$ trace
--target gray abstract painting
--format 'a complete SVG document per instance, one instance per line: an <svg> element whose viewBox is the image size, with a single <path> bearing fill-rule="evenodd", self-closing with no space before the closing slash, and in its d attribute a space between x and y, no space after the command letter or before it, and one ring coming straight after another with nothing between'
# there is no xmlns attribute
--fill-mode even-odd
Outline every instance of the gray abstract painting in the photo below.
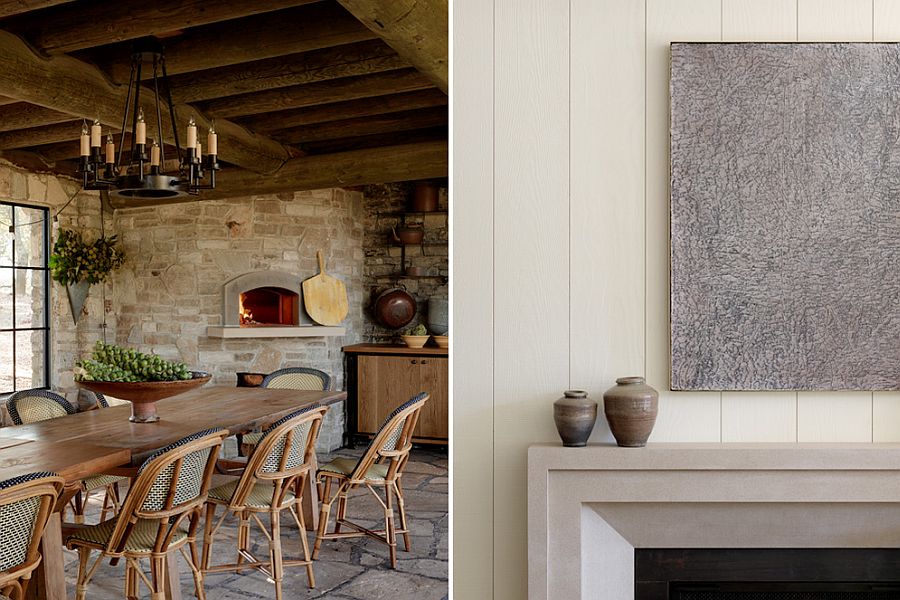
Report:
<svg viewBox="0 0 900 600"><path fill-rule="evenodd" d="M891 43L674 43L671 49L671 387L675 390L900 390L900 45Z"/></svg>

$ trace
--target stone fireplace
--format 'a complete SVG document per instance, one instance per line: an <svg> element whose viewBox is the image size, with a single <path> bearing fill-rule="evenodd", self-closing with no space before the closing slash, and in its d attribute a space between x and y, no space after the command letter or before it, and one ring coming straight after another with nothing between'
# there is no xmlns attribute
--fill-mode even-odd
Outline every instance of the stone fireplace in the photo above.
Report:
<svg viewBox="0 0 900 600"><path fill-rule="evenodd" d="M302 286L303 277L288 272L273 270L261 270L243 274L228 281L222 288L223 302L222 326L209 326L207 332L210 337L231 338L316 337L345 335L345 328L316 326L303 309Z"/></svg>
<svg viewBox="0 0 900 600"><path fill-rule="evenodd" d="M529 600L588 598L602 600L630 600L636 598L636 552L647 550L784 549L883 549L900 547L900 444L865 445L861 444L652 444L641 450L598 445L579 449L548 445L530 447L528 463L528 526ZM863 571L859 584L885 581L871 571ZM729 596L705 596L703 592L686 598L725 598ZM725 550L711 553L724 557Z"/></svg>

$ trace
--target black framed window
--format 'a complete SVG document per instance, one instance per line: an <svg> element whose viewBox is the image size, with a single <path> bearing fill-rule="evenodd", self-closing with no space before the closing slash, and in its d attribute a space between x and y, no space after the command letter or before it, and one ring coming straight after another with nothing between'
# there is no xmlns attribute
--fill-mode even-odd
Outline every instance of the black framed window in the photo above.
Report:
<svg viewBox="0 0 900 600"><path fill-rule="evenodd" d="M0 393L35 388L47 388L49 384L49 271L48 267L49 243L49 211L45 208L0 201ZM9 231L11 224L14 229L14 234Z"/></svg>

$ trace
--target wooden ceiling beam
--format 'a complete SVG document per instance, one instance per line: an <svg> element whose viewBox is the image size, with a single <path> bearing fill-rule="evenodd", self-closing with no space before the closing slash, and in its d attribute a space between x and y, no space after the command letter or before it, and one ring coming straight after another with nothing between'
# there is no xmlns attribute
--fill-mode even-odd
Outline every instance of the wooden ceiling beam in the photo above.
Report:
<svg viewBox="0 0 900 600"><path fill-rule="evenodd" d="M156 0L152 3L141 0L121 1L113 2L77 3L32 15L23 15L3 28L26 37L37 48L47 54L69 53L80 50L198 26L270 12L318 1L314 0L228 0Z"/></svg>
<svg viewBox="0 0 900 600"><path fill-rule="evenodd" d="M379 115L389 113L448 105L448 96L436 89L418 91L324 104L305 108L287 110L236 119L238 123L257 133L266 134L276 130L344 119Z"/></svg>
<svg viewBox="0 0 900 600"><path fill-rule="evenodd" d="M165 39L166 64L168 76L244 63L378 38L336 4L321 2L315 4L194 28L186 35ZM117 82L127 82L130 76L131 62L130 44L118 44L90 52L91 58Z"/></svg>
<svg viewBox="0 0 900 600"><path fill-rule="evenodd" d="M265 113L282 110L299 108L353 99L367 98L384 95L433 88L431 81L414 69L406 69L377 74L343 78L329 81L275 89L257 93L237 95L201 103L197 105L209 114L217 118L227 118Z"/></svg>
<svg viewBox="0 0 900 600"><path fill-rule="evenodd" d="M128 87L112 85L101 71L93 66L66 55L59 55L48 58L39 55L17 36L0 29L0 93L27 102L80 117L99 118L105 124L120 124ZM294 154L289 148L225 120L218 120L220 159L259 172L273 172ZM176 106L183 122L192 112L201 130L209 127L209 119L189 106ZM166 107L163 116L164 124L171 121Z"/></svg>
<svg viewBox="0 0 900 600"><path fill-rule="evenodd" d="M257 61L170 77L173 98L178 102L192 102L330 80L338 78L409 68L409 63L397 56L392 49L379 40L370 40L362 42Z"/></svg>
<svg viewBox="0 0 900 600"><path fill-rule="evenodd" d="M72 0L2 0L0 3L0 18L2 18L58 5L72 2Z"/></svg>
<svg viewBox="0 0 900 600"><path fill-rule="evenodd" d="M0 132L6 132L19 129L56 124L73 120L73 115L24 102L17 102L0 107Z"/></svg>
<svg viewBox="0 0 900 600"><path fill-rule="evenodd" d="M377 134L307 143L300 146L307 155L329 154L346 151L417 143L447 141L447 126L423 129Z"/></svg>
<svg viewBox="0 0 900 600"><path fill-rule="evenodd" d="M229 169L221 174L215 190L205 191L200 199L206 200L291 191L299 191L332 187L340 187L446 177L448 170L448 145L446 141L440 141L386 147L296 158L289 161L277 173L267 176L261 176L243 169ZM162 204L168 202L127 200L111 198L116 208L123 208ZM195 199L189 198L180 201L191 201Z"/></svg>
<svg viewBox="0 0 900 600"><path fill-rule="evenodd" d="M82 120L73 120L69 115L69 121L47 126L14 130L0 133L0 150L5 150L50 144L77 140L81 130Z"/></svg>
<svg viewBox="0 0 900 600"><path fill-rule="evenodd" d="M364 117L314 124L277 131L271 134L273 138L287 144L297 144L385 133L434 127L447 124L448 116L446 107L436 107L411 111L405 111L369 117Z"/></svg>
<svg viewBox="0 0 900 600"><path fill-rule="evenodd" d="M448 69L449 9L447 0L338 0L340 4L420 71L428 76L443 92L448 93L449 87Z"/></svg>

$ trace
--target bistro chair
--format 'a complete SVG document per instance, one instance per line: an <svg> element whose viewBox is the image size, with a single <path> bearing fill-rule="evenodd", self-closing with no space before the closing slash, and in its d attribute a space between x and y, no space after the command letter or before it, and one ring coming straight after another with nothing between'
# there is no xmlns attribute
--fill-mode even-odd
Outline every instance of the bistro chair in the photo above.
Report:
<svg viewBox="0 0 900 600"><path fill-rule="evenodd" d="M323 540L368 536L387 544L392 568L396 568L396 534L403 534L405 551L410 551L409 531L401 482L401 478L412 446L411 442L420 411L431 395L427 393L420 393L397 408L389 415L358 461L348 458L336 458L319 469L318 476L320 487L320 514L316 539L312 558L316 560ZM349 492L363 485L384 509L385 530L371 530L351 521L346 518ZM336 499L338 503L333 532L327 533L330 510ZM394 501L395 497L400 519L400 529L395 528L394 517ZM375 487L384 487L384 501L376 491ZM341 531L342 526L348 527L353 531ZM332 496L331 490L333 484L337 486Z"/></svg>
<svg viewBox="0 0 900 600"><path fill-rule="evenodd" d="M322 391L330 390L331 378L327 373L317 369L305 367L289 367L272 372L264 378L260 386L265 388ZM249 455L263 434L262 432L251 432L243 435L237 434L239 453L243 456Z"/></svg>
<svg viewBox="0 0 900 600"><path fill-rule="evenodd" d="M199 432L184 438L156 452L144 461L117 517L98 524L71 531L66 540L67 548L78 550L79 560L75 600L84 600L88 584L105 557L116 559L125 558L125 597L139 597L141 580L150 590L152 600L162 600L165 596L167 555L177 550L184 556L194 576L196 598L205 599L196 541L196 533L221 445L228 431L215 429ZM146 575L140 563L141 559L150 559L150 578ZM90 556L95 549L100 554L91 565ZM185 550L185 544L190 548L190 555Z"/></svg>
<svg viewBox="0 0 900 600"><path fill-rule="evenodd" d="M293 412L277 421L264 432L248 460L240 478L210 490L205 523L203 556L201 570L206 572L239 571L250 568L256 568L274 582L276 600L281 600L284 567L305 565L310 589L315 587L315 582L301 503L303 488L311 483L311 473L316 441L323 416L329 408L315 404ZM210 565L213 541L223 522L230 513L239 518L237 562L225 565ZM281 542L281 512L289 510L299 529L303 552L303 560L284 560ZM250 536L251 522L255 522L269 542L269 560L257 559L250 551ZM219 505L226 507L224 514L215 522L215 512ZM258 515L269 514L269 527L265 526Z"/></svg>
<svg viewBox="0 0 900 600"><path fill-rule="evenodd" d="M0 481L0 598L12 600L23 600L32 574L42 559L39 550L41 536L65 483L64 479L52 473L38 472Z"/></svg>
<svg viewBox="0 0 900 600"><path fill-rule="evenodd" d="M78 412L77 407L61 395L51 391L35 389L16 392L7 401L7 406L10 417L15 425L24 425L65 416ZM88 477L81 482L81 487L72 499L70 504L73 510L75 523L80 524L84 523L85 510L90 493L96 490L105 490L101 512L101 521L105 520L108 513L117 514L119 507L118 483L126 479L122 477L101 474ZM98 406L109 406L102 394L95 394Z"/></svg>

